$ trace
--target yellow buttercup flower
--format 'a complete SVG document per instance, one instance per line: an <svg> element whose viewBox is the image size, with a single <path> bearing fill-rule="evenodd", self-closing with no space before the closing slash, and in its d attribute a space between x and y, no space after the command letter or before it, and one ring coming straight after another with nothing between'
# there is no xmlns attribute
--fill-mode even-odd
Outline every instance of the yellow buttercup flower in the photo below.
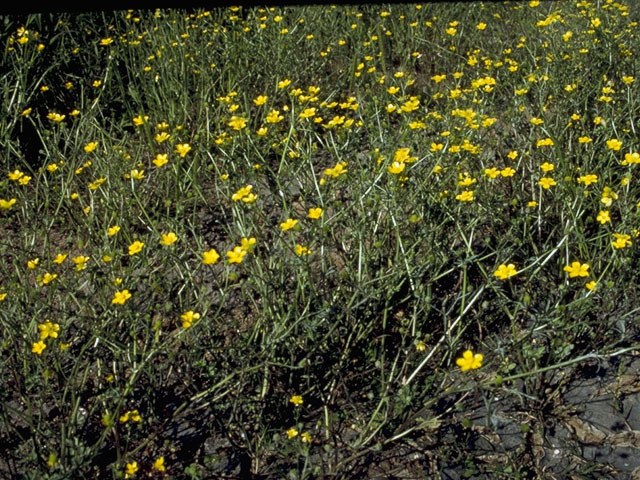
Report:
<svg viewBox="0 0 640 480"><path fill-rule="evenodd" d="M518 273L513 263L507 265L501 264L498 268L493 274L500 279L505 280Z"/></svg>
<svg viewBox="0 0 640 480"><path fill-rule="evenodd" d="M177 144L175 147L176 153L178 153L181 158L184 158L189 151L191 150L191 146L187 143L183 143L185 144Z"/></svg>
<svg viewBox="0 0 640 480"><path fill-rule="evenodd" d="M154 461L153 466L154 470L161 471L161 472L166 470L165 466L164 465L164 457L159 457Z"/></svg>
<svg viewBox="0 0 640 480"><path fill-rule="evenodd" d="M170 232L166 234L162 234L160 242L162 245L169 246L176 242L178 239L177 235L173 232Z"/></svg>
<svg viewBox="0 0 640 480"><path fill-rule="evenodd" d="M474 200L474 192L469 190L466 190L455 196L456 200L464 202L473 202Z"/></svg>
<svg viewBox="0 0 640 480"><path fill-rule="evenodd" d="M134 255L138 253L143 249L144 243L136 240L128 247L128 253L130 256Z"/></svg>
<svg viewBox="0 0 640 480"><path fill-rule="evenodd" d="M623 143L619 140L614 138L606 141L606 144L608 148L614 151L619 151Z"/></svg>
<svg viewBox="0 0 640 480"><path fill-rule="evenodd" d="M158 167L161 167L168 163L168 154L157 154L155 158L151 161Z"/></svg>
<svg viewBox="0 0 640 480"><path fill-rule="evenodd" d="M190 328L194 321L200 319L201 315L198 313L190 310L186 312L181 315L182 323L183 328Z"/></svg>
<svg viewBox="0 0 640 480"><path fill-rule="evenodd" d="M558 185L557 184L557 183L553 178L549 177L543 177L538 181L538 185L539 185L544 189L548 189L552 186Z"/></svg>
<svg viewBox="0 0 640 480"><path fill-rule="evenodd" d="M127 289L123 289L125 290L115 292L113 298L111 302L113 304L123 304L129 299L133 296L131 294Z"/></svg>
<svg viewBox="0 0 640 480"><path fill-rule="evenodd" d="M312 253L310 249L302 245L298 244L297 244L295 248L295 252L297 256L304 256L308 255Z"/></svg>
<svg viewBox="0 0 640 480"><path fill-rule="evenodd" d="M238 263L238 264L242 262L247 253L247 251L240 246L236 246L233 250L227 252L226 254L228 258L228 264Z"/></svg>
<svg viewBox="0 0 640 480"><path fill-rule="evenodd" d="M295 227L295 226L298 222L299 221L291 218L288 218L286 221L281 223L280 226L283 232L291 229Z"/></svg>
<svg viewBox="0 0 640 480"><path fill-rule="evenodd" d="M481 367L483 359L483 355L480 353L473 354L472 350L466 350L461 357L456 360L456 364L460 367L462 371L466 371L472 369L477 369Z"/></svg>
<svg viewBox="0 0 640 480"><path fill-rule="evenodd" d="M53 258L53 263L60 264L64 262L68 255L69 254L66 254L58 253L54 259Z"/></svg>
<svg viewBox="0 0 640 480"><path fill-rule="evenodd" d="M207 265L211 265L216 263L218 260L220 256L216 250L212 249L203 253L202 263Z"/></svg>
<svg viewBox="0 0 640 480"><path fill-rule="evenodd" d="M580 277L584 277L588 276L589 264L582 264L577 261L571 262L571 265L564 266L563 270L569 273L570 278Z"/></svg>
<svg viewBox="0 0 640 480"><path fill-rule="evenodd" d="M12 207L16 202L16 199L14 198L9 199L11 200L0 199L0 208L3 209L8 209Z"/></svg>
<svg viewBox="0 0 640 480"><path fill-rule="evenodd" d="M632 241L629 239L631 238L629 234L612 233L612 237L613 235L614 240L612 240L612 245L617 249L621 249L632 245Z"/></svg>
<svg viewBox="0 0 640 480"><path fill-rule="evenodd" d="M46 344L41 340L40 341L33 343L31 352L38 354L36 355L41 355L45 348L46 348Z"/></svg>
<svg viewBox="0 0 640 480"><path fill-rule="evenodd" d="M52 321L48 320L44 323L37 325L40 332L40 339L43 340L49 337L54 338L58 338L58 333L60 329L59 324L51 322Z"/></svg>
<svg viewBox="0 0 640 480"><path fill-rule="evenodd" d="M308 218L313 219L319 219L323 214L323 209L319 207L315 208L310 208L308 212Z"/></svg>
<svg viewBox="0 0 640 480"><path fill-rule="evenodd" d="M405 170L406 164L403 162L394 161L388 168L389 173L397 175L401 173Z"/></svg>

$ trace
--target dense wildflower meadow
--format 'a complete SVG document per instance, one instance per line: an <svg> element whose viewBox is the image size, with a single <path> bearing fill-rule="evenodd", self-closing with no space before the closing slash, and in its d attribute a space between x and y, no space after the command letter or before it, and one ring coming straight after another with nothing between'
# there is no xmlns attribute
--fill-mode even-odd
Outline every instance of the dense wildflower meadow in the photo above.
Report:
<svg viewBox="0 0 640 480"><path fill-rule="evenodd" d="M463 478L544 478L549 473L536 455L550 430L549 419L568 414L559 399L567 384L605 361L620 361L640 352L640 254L640 94L638 5L628 0L534 1L331 6L229 7L204 11L155 10L7 16L1 19L0 116L0 477L34 479L199 478L444 478L442 471L457 468ZM473 453L472 440L492 429L490 414L481 430L468 415L496 404L510 405L520 444L489 457ZM569 457L554 467L556 478L610 478L604 465Z"/></svg>

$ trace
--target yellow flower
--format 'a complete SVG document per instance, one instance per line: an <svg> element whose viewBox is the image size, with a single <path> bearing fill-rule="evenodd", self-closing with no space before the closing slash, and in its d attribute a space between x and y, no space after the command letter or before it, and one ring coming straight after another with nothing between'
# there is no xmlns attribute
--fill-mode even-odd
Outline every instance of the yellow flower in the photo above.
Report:
<svg viewBox="0 0 640 480"><path fill-rule="evenodd" d="M323 209L319 207L315 208L310 208L308 212L308 218L313 219L319 219L323 214Z"/></svg>
<svg viewBox="0 0 640 480"><path fill-rule="evenodd" d="M547 162L544 162L544 163L540 165L540 167L545 173L551 171L553 171L555 167L554 165Z"/></svg>
<svg viewBox="0 0 640 480"><path fill-rule="evenodd" d="M66 117L64 114L60 114L55 112L50 112L47 116L48 119L57 123L62 122L65 118Z"/></svg>
<svg viewBox="0 0 640 480"><path fill-rule="evenodd" d="M268 99L268 96L262 95L260 95L254 99L253 102L256 106L260 106L266 103Z"/></svg>
<svg viewBox="0 0 640 480"><path fill-rule="evenodd" d="M86 264L89 260L89 258L90 257L81 255L73 258L72 260L76 266L76 271L81 271L85 269L86 268Z"/></svg>
<svg viewBox="0 0 640 480"><path fill-rule="evenodd" d="M554 144L553 140L550 138L544 138L546 139L541 139L537 141L536 145L537 147L546 146L553 146Z"/></svg>
<svg viewBox="0 0 640 480"><path fill-rule="evenodd" d="M115 226L109 227L107 231L107 233L109 236L113 236L117 234L120 230L120 227L116 225Z"/></svg>
<svg viewBox="0 0 640 480"><path fill-rule="evenodd" d="M46 347L46 345L41 339L40 341L33 343L31 352L41 355L43 351Z"/></svg>
<svg viewBox="0 0 640 480"><path fill-rule="evenodd" d="M168 163L168 154L157 154L155 158L152 160L154 164L158 167L161 167Z"/></svg>
<svg viewBox="0 0 640 480"><path fill-rule="evenodd" d="M227 125L235 130L241 130L246 127L246 121L247 120L242 117L232 116L230 120Z"/></svg>
<svg viewBox="0 0 640 480"><path fill-rule="evenodd" d="M598 178L596 174L590 174L588 175L582 176L577 179L577 183L582 183L586 186L597 182Z"/></svg>
<svg viewBox="0 0 640 480"><path fill-rule="evenodd" d="M632 245L632 243L630 239L630 235L626 234L614 233L611 235L613 236L615 240L612 240L612 245L617 249L621 249Z"/></svg>
<svg viewBox="0 0 640 480"><path fill-rule="evenodd" d="M578 261L574 261L571 265L568 265L563 268L563 270L569 273L570 278L580 277L584 277L588 276L589 264L582 264Z"/></svg>
<svg viewBox="0 0 640 480"><path fill-rule="evenodd" d="M628 165L640 163L640 154L637 152L633 152L631 153L626 153L624 159L621 163L623 165Z"/></svg>
<svg viewBox="0 0 640 480"><path fill-rule="evenodd" d="M280 223L280 226L283 232L291 229L294 228L298 221L291 218L289 218L284 222Z"/></svg>
<svg viewBox="0 0 640 480"><path fill-rule="evenodd" d="M16 200L15 198L9 199L11 200L0 199L0 208L3 209L8 209L12 207L16 202Z"/></svg>
<svg viewBox="0 0 640 480"><path fill-rule="evenodd" d="M466 190L455 196L456 200L457 200L465 202L473 202L474 200L474 192L469 190Z"/></svg>
<svg viewBox="0 0 640 480"><path fill-rule="evenodd" d="M113 304L124 304L127 300L131 298L131 294L127 289L123 289L125 290L115 292L114 297L111 302Z"/></svg>
<svg viewBox="0 0 640 480"><path fill-rule="evenodd" d="M536 126L541 124L545 122L541 119L536 117L532 117L530 120L530 122Z"/></svg>
<svg viewBox="0 0 640 480"><path fill-rule="evenodd" d="M591 281L585 284L585 288L586 288L589 290L593 290L595 289L597 284L594 280Z"/></svg>
<svg viewBox="0 0 640 480"><path fill-rule="evenodd" d="M278 88L283 89L290 85L291 84L291 80L289 79L285 79L283 80L278 82Z"/></svg>
<svg viewBox="0 0 640 480"><path fill-rule="evenodd" d="M308 255L312 253L308 248L299 244L297 244L295 248L295 252L297 256L303 256Z"/></svg>
<svg viewBox="0 0 640 480"><path fill-rule="evenodd" d="M8 174L8 178L13 181L16 181L20 179L24 174L24 173L16 169Z"/></svg>
<svg viewBox="0 0 640 480"><path fill-rule="evenodd" d="M100 45L102 46L106 46L110 45L113 41L113 38L109 37L107 37L100 40Z"/></svg>
<svg viewBox="0 0 640 480"><path fill-rule="evenodd" d="M59 324L53 323L48 319L47 321L43 323L38 325L38 329L40 330L40 339L43 340L49 337L53 338L57 338L59 329L60 329Z"/></svg>
<svg viewBox="0 0 640 480"><path fill-rule="evenodd" d="M578 138L578 142L582 144L591 143L592 141L592 139L590 137L586 136L581 136Z"/></svg>
<svg viewBox="0 0 640 480"><path fill-rule="evenodd" d="M84 151L88 153L92 152L93 151L97 148L98 144L98 142L91 142L84 146Z"/></svg>
<svg viewBox="0 0 640 480"><path fill-rule="evenodd" d="M305 432L301 434L301 441L304 443L310 443L312 439L311 435L307 432Z"/></svg>
<svg viewBox="0 0 640 480"><path fill-rule="evenodd" d="M190 310L186 312L181 315L182 323L183 328L188 328L193 324L194 320L196 320L200 319L200 314L196 312L194 312Z"/></svg>
<svg viewBox="0 0 640 480"><path fill-rule="evenodd" d="M191 146L187 143L183 143L185 144L179 144L175 145L176 153L178 153L181 158L184 158L189 151L191 150Z"/></svg>
<svg viewBox="0 0 640 480"><path fill-rule="evenodd" d="M284 119L284 117L280 114L279 110L274 109L270 111L268 115L266 117L266 122L269 123L278 123Z"/></svg>
<svg viewBox="0 0 640 480"><path fill-rule="evenodd" d="M405 170L406 165L404 162L394 161L388 168L389 173L397 175L401 173Z"/></svg>
<svg viewBox="0 0 640 480"><path fill-rule="evenodd" d="M54 259L53 258L53 263L59 264L63 263L66 258L67 258L68 254L66 254L58 253Z"/></svg>
<svg viewBox="0 0 640 480"><path fill-rule="evenodd" d="M170 232L166 234L162 234L160 242L162 245L169 246L176 242L178 239L177 235L173 232Z"/></svg>
<svg viewBox="0 0 640 480"><path fill-rule="evenodd" d="M268 128L266 127L260 127L256 132L257 135L259 136L263 136L267 134L268 130Z"/></svg>
<svg viewBox="0 0 640 480"><path fill-rule="evenodd" d="M331 177L336 178L340 176L341 175L346 174L348 170L346 170L347 162L338 162L334 167L330 168L324 170L324 174Z"/></svg>
<svg viewBox="0 0 640 480"><path fill-rule="evenodd" d="M620 140L616 139L611 139L606 141L606 144L609 149L616 151L620 150L622 143Z"/></svg>
<svg viewBox="0 0 640 480"><path fill-rule="evenodd" d="M139 468L136 461L129 463L126 464L125 478L129 478L131 476L135 475Z"/></svg>
<svg viewBox="0 0 640 480"><path fill-rule="evenodd" d="M128 253L130 256L134 255L138 253L143 249L144 243L136 240L128 247Z"/></svg>
<svg viewBox="0 0 640 480"><path fill-rule="evenodd" d="M148 116L144 116L140 115L138 116L133 118L133 121L134 125L139 126L145 123L149 118Z"/></svg>
<svg viewBox="0 0 640 480"><path fill-rule="evenodd" d="M119 418L120 422L125 423L130 420L134 422L139 422L141 421L141 417L139 414L138 410L132 410L128 411Z"/></svg>
<svg viewBox="0 0 640 480"><path fill-rule="evenodd" d="M500 175L503 177L511 177L515 174L516 170L510 167L506 167L500 171Z"/></svg>
<svg viewBox="0 0 640 480"><path fill-rule="evenodd" d="M127 178L131 177L132 178L136 180L140 180L144 178L144 170L133 169L132 171L131 169L129 176L124 175Z"/></svg>
<svg viewBox="0 0 640 480"><path fill-rule="evenodd" d="M153 466L154 470L161 471L165 471L164 461L164 457L159 457L154 461Z"/></svg>
<svg viewBox="0 0 640 480"><path fill-rule="evenodd" d="M508 158L512 160L514 160L518 155L518 151L510 151L507 155Z"/></svg>
<svg viewBox="0 0 640 480"><path fill-rule="evenodd" d="M601 224L605 224L611 221L610 219L610 215L608 210L602 210L597 214L597 219Z"/></svg>
<svg viewBox="0 0 640 480"><path fill-rule="evenodd" d="M291 439L297 436L299 433L297 429L293 427L292 427L286 431L288 439Z"/></svg>
<svg viewBox="0 0 640 480"><path fill-rule="evenodd" d="M156 142L161 143L167 140L170 136L170 134L166 132L163 132L156 134L154 138L155 138Z"/></svg>
<svg viewBox="0 0 640 480"><path fill-rule="evenodd" d="M54 273L53 274L48 272L46 272L43 276L41 281L41 285L46 285L52 282L58 275Z"/></svg>
<svg viewBox="0 0 640 480"><path fill-rule="evenodd" d="M513 262L507 265L501 264L498 268L494 273L494 276L498 277L498 278L503 280L507 279L512 276L516 275L518 273Z"/></svg>
<svg viewBox="0 0 640 480"><path fill-rule="evenodd" d="M473 354L472 350L466 350L461 357L456 360L456 364L460 367L462 371L466 371L472 369L477 369L481 367L483 359L483 355L479 353Z"/></svg>
<svg viewBox="0 0 640 480"><path fill-rule="evenodd" d="M32 107L27 107L29 108L24 109L21 113L22 116L28 116L32 111Z"/></svg>
<svg viewBox="0 0 640 480"><path fill-rule="evenodd" d="M39 258L34 258L36 259L28 260L27 265L28 268L33 270L34 269L36 268L39 263Z"/></svg>
<svg viewBox="0 0 640 480"><path fill-rule="evenodd" d="M90 183L88 187L89 187L90 190L97 190L106 180L106 178L102 177Z"/></svg>
<svg viewBox="0 0 640 480"><path fill-rule="evenodd" d="M214 248L210 250L203 253L202 263L207 265L211 265L216 263L220 257L218 253Z"/></svg>
<svg viewBox="0 0 640 480"><path fill-rule="evenodd" d="M247 253L247 251L240 246L236 246L233 250L227 252L226 254L228 258L228 263L231 264L236 263L240 264L243 260Z"/></svg>
<svg viewBox="0 0 640 480"><path fill-rule="evenodd" d="M303 397L300 395L294 395L289 399L290 403L292 403L296 406L302 405L303 403Z"/></svg>
<svg viewBox="0 0 640 480"><path fill-rule="evenodd" d="M549 177L543 177L538 181L538 185L539 185L544 189L548 189L552 186L557 185L557 183L553 178Z"/></svg>
<svg viewBox="0 0 640 480"><path fill-rule="evenodd" d="M315 116L316 112L316 108L314 107L309 107L300 113L299 117L302 118L309 118Z"/></svg>
<svg viewBox="0 0 640 480"><path fill-rule="evenodd" d="M490 167L492 168L487 168L484 170L484 174L490 178L493 179L500 175L501 171L494 167Z"/></svg>
<svg viewBox="0 0 640 480"><path fill-rule="evenodd" d="M242 237L241 242L241 248L247 252L251 252L253 249L256 242L256 241L255 237L247 238Z"/></svg>

